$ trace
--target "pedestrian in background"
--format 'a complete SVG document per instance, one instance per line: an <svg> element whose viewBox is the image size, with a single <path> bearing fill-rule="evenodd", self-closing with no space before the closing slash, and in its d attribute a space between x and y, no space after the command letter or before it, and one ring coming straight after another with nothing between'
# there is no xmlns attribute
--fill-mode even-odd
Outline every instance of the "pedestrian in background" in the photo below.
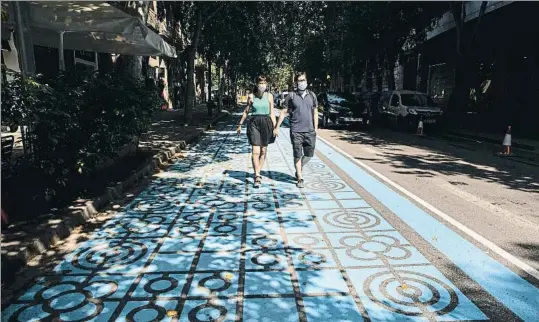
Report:
<svg viewBox="0 0 539 322"><path fill-rule="evenodd" d="M274 141L274 135L273 130L276 123L274 108L274 99L271 93L266 92L267 86L266 76L260 75L257 79L257 84L253 90L253 94L248 95L247 104L237 128L238 135L241 134L241 128L245 120L250 113L251 117L247 129L247 134L249 142L252 147L252 162L254 170L254 187L257 188L260 186L262 178L260 172L263 167L266 158L267 146Z"/></svg>
<svg viewBox="0 0 539 322"><path fill-rule="evenodd" d="M289 115L290 127L290 137L293 148L294 161L296 172L297 188L304 188L304 181L302 173L302 169L310 160L314 155L318 125L318 102L315 94L307 89L307 80L305 72L301 72L296 75L295 79L297 88L295 91L290 92L286 99L277 124L274 130L274 135L278 136L279 128L287 114Z"/></svg>

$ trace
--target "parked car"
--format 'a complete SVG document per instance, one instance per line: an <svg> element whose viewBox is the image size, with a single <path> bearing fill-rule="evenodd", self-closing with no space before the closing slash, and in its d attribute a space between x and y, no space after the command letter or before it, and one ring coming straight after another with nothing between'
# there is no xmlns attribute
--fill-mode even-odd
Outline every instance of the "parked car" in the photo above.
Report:
<svg viewBox="0 0 539 322"><path fill-rule="evenodd" d="M323 92L318 95L319 110L321 121L320 123L321 127L326 127L331 123L337 125L337 124L350 125L367 125L370 121L370 112L364 108L362 108L357 98L352 93L334 92Z"/></svg>
<svg viewBox="0 0 539 322"><path fill-rule="evenodd" d="M387 118L389 122L396 124L398 128L410 130L416 128L419 120L423 119L424 126L440 123L444 112L439 108L427 94L415 91L391 91L386 95L382 95L379 107L381 111Z"/></svg>
<svg viewBox="0 0 539 322"><path fill-rule="evenodd" d="M378 110L378 103L382 94L381 92L358 92L354 94L360 103L360 107L367 111L364 112L369 114L368 124L379 124L381 117L380 113Z"/></svg>

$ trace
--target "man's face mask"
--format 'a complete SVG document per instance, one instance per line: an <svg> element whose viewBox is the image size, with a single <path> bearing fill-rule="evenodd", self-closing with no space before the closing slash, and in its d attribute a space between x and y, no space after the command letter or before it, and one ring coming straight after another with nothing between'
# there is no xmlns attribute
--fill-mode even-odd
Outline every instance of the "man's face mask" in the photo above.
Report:
<svg viewBox="0 0 539 322"><path fill-rule="evenodd" d="M307 81L305 80L299 80L297 84L298 85L298 89L302 91L306 89L307 87Z"/></svg>

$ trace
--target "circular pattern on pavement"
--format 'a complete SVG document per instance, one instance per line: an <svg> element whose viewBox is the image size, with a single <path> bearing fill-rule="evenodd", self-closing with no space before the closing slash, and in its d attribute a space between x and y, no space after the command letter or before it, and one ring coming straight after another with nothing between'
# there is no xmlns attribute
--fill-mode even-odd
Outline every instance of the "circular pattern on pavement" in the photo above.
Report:
<svg viewBox="0 0 539 322"><path fill-rule="evenodd" d="M144 286L144 290L148 293L152 294L157 295L168 292L174 289L178 286L178 281L172 277L166 276L160 276L162 277L157 277L148 281Z"/></svg>
<svg viewBox="0 0 539 322"><path fill-rule="evenodd" d="M136 263L140 260L147 254L148 248L143 243L136 241L127 241L122 243L116 242L108 242L104 241L100 243L87 248L83 248L76 252L72 261L72 265L78 268L88 270L105 270L116 266Z"/></svg>
<svg viewBox="0 0 539 322"><path fill-rule="evenodd" d="M252 243L253 245L258 246L264 248L269 248L277 246L278 242L278 240L269 236L263 236L252 239Z"/></svg>
<svg viewBox="0 0 539 322"><path fill-rule="evenodd" d="M323 181L314 181L306 182L305 185L306 188L316 191L329 191L333 192L341 190L346 188L346 186L343 182L339 181L325 180Z"/></svg>
<svg viewBox="0 0 539 322"><path fill-rule="evenodd" d="M325 214L323 218L324 222L335 227L350 229L367 229L372 228L378 226L381 222L379 217L370 213L364 212L357 210L338 210Z"/></svg>
<svg viewBox="0 0 539 322"><path fill-rule="evenodd" d="M390 311L409 316L421 316L425 310L440 315L446 314L455 309L458 305L458 296L453 288L444 282L434 277L424 274L412 271L403 270L395 272L400 276L396 276L392 271L380 272L369 277L365 282L364 287L364 291L370 300Z"/></svg>
<svg viewBox="0 0 539 322"><path fill-rule="evenodd" d="M189 311L188 315L189 321L196 322L220 322L224 321L228 312L226 308L222 306L208 303L206 303L196 307L190 311Z"/></svg>

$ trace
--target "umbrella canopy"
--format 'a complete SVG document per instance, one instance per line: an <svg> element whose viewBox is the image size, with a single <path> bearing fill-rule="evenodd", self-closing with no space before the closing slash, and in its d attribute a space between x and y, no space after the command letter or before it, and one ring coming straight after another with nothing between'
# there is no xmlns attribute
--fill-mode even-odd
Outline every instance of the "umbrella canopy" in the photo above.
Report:
<svg viewBox="0 0 539 322"><path fill-rule="evenodd" d="M30 3L29 22L32 35L32 40L35 45L57 48L61 47L60 35L63 31L63 49L79 50L130 55L147 56L163 56L176 57L176 50L157 34L151 30L138 18L130 15L104 2L99 2L35 1Z"/></svg>

